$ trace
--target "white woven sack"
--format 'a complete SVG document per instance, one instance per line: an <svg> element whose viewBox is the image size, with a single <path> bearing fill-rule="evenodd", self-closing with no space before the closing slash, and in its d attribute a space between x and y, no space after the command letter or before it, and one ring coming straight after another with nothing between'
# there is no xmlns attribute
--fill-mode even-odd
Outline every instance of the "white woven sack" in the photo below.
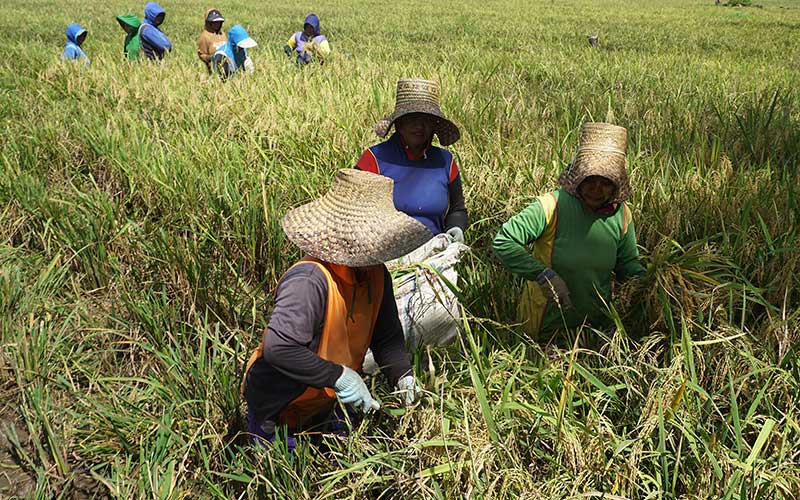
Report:
<svg viewBox="0 0 800 500"><path fill-rule="evenodd" d="M460 313L457 299L440 275L452 284L457 286L458 277L454 267L469 247L461 243L451 242L447 234L440 234L417 249L404 256L387 263L387 267L394 276L395 300L407 345L412 348L424 345L443 346L452 343L457 337L460 326ZM378 368L370 351L366 356L363 367L364 372L371 374L376 372Z"/></svg>

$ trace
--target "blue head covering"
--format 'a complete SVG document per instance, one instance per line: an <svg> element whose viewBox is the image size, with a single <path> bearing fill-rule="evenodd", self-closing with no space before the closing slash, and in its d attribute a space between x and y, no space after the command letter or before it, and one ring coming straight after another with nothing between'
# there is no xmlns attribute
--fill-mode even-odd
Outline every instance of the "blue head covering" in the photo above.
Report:
<svg viewBox="0 0 800 500"><path fill-rule="evenodd" d="M78 44L77 41L81 34L85 33L88 31L77 23L71 23L66 29L66 33L67 43L62 54L62 60L71 60L86 59L86 64L90 63L88 57Z"/></svg>
<svg viewBox="0 0 800 500"><path fill-rule="evenodd" d="M245 28L237 24L228 31L228 42L220 48L215 55L214 62L215 66L221 64L225 64L225 68L218 68L218 71L223 72L226 76L233 73L242 68L247 57L247 47L240 46L246 41L245 45L255 46L255 43L249 35ZM224 55L224 58L218 57L216 55Z"/></svg>
<svg viewBox="0 0 800 500"><path fill-rule="evenodd" d="M77 45L77 38L83 33L87 31L87 30L77 23L73 23L68 25L66 29L66 35L68 42L70 42Z"/></svg>
<svg viewBox="0 0 800 500"><path fill-rule="evenodd" d="M306 23L312 26L314 30L314 35L316 36L320 35L320 22L318 17L315 13L311 13L306 16L304 23L304 27Z"/></svg>
<svg viewBox="0 0 800 500"><path fill-rule="evenodd" d="M157 26L155 19L161 14L165 14L164 10L158 3L154 2L149 2L145 5L144 12L144 22L153 26Z"/></svg>
<svg viewBox="0 0 800 500"><path fill-rule="evenodd" d="M234 25L228 32L228 37L229 43L238 48L239 44L244 41L251 38L247 31L240 25ZM240 50L244 50L242 47Z"/></svg>

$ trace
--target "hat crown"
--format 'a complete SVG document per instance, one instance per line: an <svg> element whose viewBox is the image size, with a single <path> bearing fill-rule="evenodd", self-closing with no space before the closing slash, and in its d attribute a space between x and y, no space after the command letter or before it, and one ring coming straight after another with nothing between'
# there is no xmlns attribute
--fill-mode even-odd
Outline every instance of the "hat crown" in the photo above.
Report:
<svg viewBox="0 0 800 500"><path fill-rule="evenodd" d="M396 96L396 108L400 108L411 103L426 102L433 105L438 108L440 97L440 87L438 83L430 80L416 79L401 79L397 81Z"/></svg>
<svg viewBox="0 0 800 500"><path fill-rule="evenodd" d="M583 125L580 133L579 146L579 151L595 151L611 153L626 154L627 146L627 133L626 128L606 123L594 122L588 122Z"/></svg>
<svg viewBox="0 0 800 500"><path fill-rule="evenodd" d="M337 200L346 200L349 206L377 208L382 208L394 211L393 192L394 181L390 178L356 169L342 169L337 172L332 185L324 197Z"/></svg>
<svg viewBox="0 0 800 500"><path fill-rule="evenodd" d="M385 137L395 121L405 115L416 113L430 115L434 120L434 132L438 138L441 145L445 147L456 142L460 136L458 128L454 123L445 117L440 107L440 85L435 81L414 78L398 79L396 90L396 97L395 110L388 116L376 124L375 131L379 137Z"/></svg>
<svg viewBox="0 0 800 500"><path fill-rule="evenodd" d="M395 209L393 201L393 179L354 169L339 170L328 192L320 198L289 211L280 222L290 240L310 255L325 261L353 267L376 265L406 254L433 236L422 223Z"/></svg>
<svg viewBox="0 0 800 500"><path fill-rule="evenodd" d="M626 168L627 132L625 128L607 123L601 123L587 122L581 129L578 150L572 161L559 176L558 182L569 193L576 195L578 187L585 179L591 176L601 176L613 182L617 189L616 196L612 203L616 203L626 200L630 194L630 186Z"/></svg>

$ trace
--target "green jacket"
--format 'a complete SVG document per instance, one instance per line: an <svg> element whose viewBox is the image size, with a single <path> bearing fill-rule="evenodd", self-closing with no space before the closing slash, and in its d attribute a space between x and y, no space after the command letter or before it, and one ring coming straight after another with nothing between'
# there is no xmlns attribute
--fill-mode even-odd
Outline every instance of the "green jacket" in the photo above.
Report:
<svg viewBox="0 0 800 500"><path fill-rule="evenodd" d="M117 16L116 18L121 27L128 26L132 28L132 32L128 33L124 41L124 53L129 60L138 60L140 49L139 29L141 22L137 16L133 14L127 14L125 15Z"/></svg>
<svg viewBox="0 0 800 500"><path fill-rule="evenodd" d="M549 332L564 326L571 328L578 327L586 318L595 327L609 323L603 302L611 302L612 274L620 281L645 273L639 259L634 227L629 208L623 201L613 213L605 215L591 212L574 196L561 189L539 197L526 208L503 225L494 239L493 248L496 255L510 271L528 280L519 308L520 317L529 333L536 335L541 332ZM574 308L562 311L554 304L548 304L535 279L547 267L551 268L567 283ZM533 253L527 250L528 245L533 245Z"/></svg>

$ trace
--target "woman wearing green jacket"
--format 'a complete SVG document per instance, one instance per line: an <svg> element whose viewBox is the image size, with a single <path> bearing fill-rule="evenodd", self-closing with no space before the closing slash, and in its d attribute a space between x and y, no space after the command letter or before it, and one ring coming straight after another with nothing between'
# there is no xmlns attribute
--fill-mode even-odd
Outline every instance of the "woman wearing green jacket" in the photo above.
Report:
<svg viewBox="0 0 800 500"><path fill-rule="evenodd" d="M140 49L140 41L138 32L141 25L141 22L137 16L133 14L119 15L116 18L120 26L126 33L126 37L123 46L123 50L125 55L128 60L138 60Z"/></svg>
<svg viewBox="0 0 800 500"><path fill-rule="evenodd" d="M608 324L605 305L611 300L612 274L619 282L644 273L639 257L631 212L625 201L629 196L630 188L625 166L627 141L626 129L605 123L585 123L581 131L579 149L572 162L559 177L560 189L538 197L526 208L503 225L494 239L493 251L509 270L527 280L518 308L518 317L527 333L542 341L560 328L576 328L583 324L599 327ZM533 249L531 254L527 248L530 244Z"/></svg>

